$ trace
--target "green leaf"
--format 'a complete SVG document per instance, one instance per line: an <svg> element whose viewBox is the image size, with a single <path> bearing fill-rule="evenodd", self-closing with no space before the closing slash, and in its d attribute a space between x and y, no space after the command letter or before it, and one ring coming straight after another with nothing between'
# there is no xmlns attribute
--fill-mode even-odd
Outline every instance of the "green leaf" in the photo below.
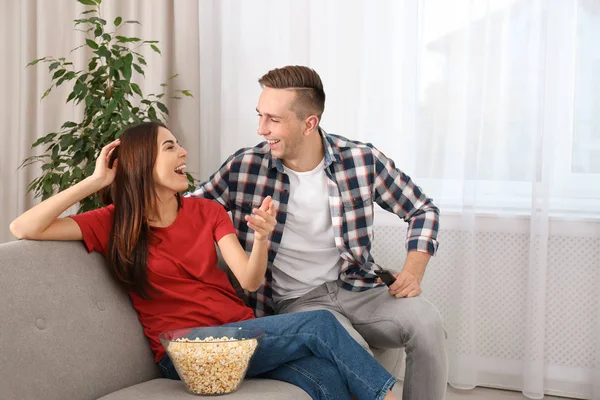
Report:
<svg viewBox="0 0 600 400"><path fill-rule="evenodd" d="M52 192L52 184L51 180L47 179L45 179L43 184L43 188L44 194L51 194Z"/></svg>
<svg viewBox="0 0 600 400"><path fill-rule="evenodd" d="M67 98L66 103L67 103L74 99L76 96L75 92L73 92L75 91L71 92Z"/></svg>
<svg viewBox="0 0 600 400"><path fill-rule="evenodd" d="M40 137L42 138L39 138L33 143L31 147L33 148L38 146L43 143L45 143L45 137Z"/></svg>
<svg viewBox="0 0 600 400"><path fill-rule="evenodd" d="M102 35L102 38L106 41L110 42L112 39L112 37L108 34L106 33Z"/></svg>
<svg viewBox="0 0 600 400"><path fill-rule="evenodd" d="M137 64L133 64L133 66L136 71L144 76L145 76L144 70Z"/></svg>
<svg viewBox="0 0 600 400"><path fill-rule="evenodd" d="M103 33L104 32L101 25L97 25L97 27L94 31L94 36L97 37L101 36Z"/></svg>
<svg viewBox="0 0 600 400"><path fill-rule="evenodd" d="M135 37L115 36L115 40L116 38L119 42L124 43L137 42L142 40L136 37Z"/></svg>
<svg viewBox="0 0 600 400"><path fill-rule="evenodd" d="M52 151L51 158L53 161L57 159L58 155L59 148L58 144L56 144L52 146Z"/></svg>
<svg viewBox="0 0 600 400"><path fill-rule="evenodd" d="M95 6L97 5L96 1L92 0L77 0L78 2L82 4L91 6Z"/></svg>
<svg viewBox="0 0 600 400"><path fill-rule="evenodd" d="M74 25L76 26L80 24L85 24L83 23L88 24L92 22L88 19L78 19L74 20L75 24Z"/></svg>
<svg viewBox="0 0 600 400"><path fill-rule="evenodd" d="M66 121L61 127L61 129L70 128L78 126L77 123L70 121Z"/></svg>
<svg viewBox="0 0 600 400"><path fill-rule="evenodd" d="M95 9L91 9L93 10L88 10L81 13L81 15L85 15L85 14L97 12L97 10Z"/></svg>
<svg viewBox="0 0 600 400"><path fill-rule="evenodd" d="M95 70L96 68L98 59L94 57L95 58L92 58L88 65L88 70L91 71Z"/></svg>
<svg viewBox="0 0 600 400"><path fill-rule="evenodd" d="M49 72L51 72L59 66L60 66L60 62L56 61L58 62L54 62L49 65Z"/></svg>
<svg viewBox="0 0 600 400"><path fill-rule="evenodd" d="M47 143L54 139L54 137L58 134L56 133L50 133L38 139L32 144L31 148L33 148L45 143Z"/></svg>
<svg viewBox="0 0 600 400"><path fill-rule="evenodd" d="M75 76L75 72L71 71L69 71L56 82L56 86L58 86L64 82L66 80L72 80Z"/></svg>
<svg viewBox="0 0 600 400"><path fill-rule="evenodd" d="M141 90L139 86L135 83L131 83L131 87L133 91L141 97L143 97L142 91Z"/></svg>
<svg viewBox="0 0 600 400"><path fill-rule="evenodd" d="M154 108L153 107L149 107L148 112L148 116L151 120L156 121L158 120L156 112Z"/></svg>
<svg viewBox="0 0 600 400"><path fill-rule="evenodd" d="M80 94L76 96L77 100L76 105L78 104L87 96L88 92L87 87L84 86L81 93Z"/></svg>
<svg viewBox="0 0 600 400"><path fill-rule="evenodd" d="M155 40L151 40L149 41L143 41L143 43L148 43L150 44L155 43L159 43L159 41Z"/></svg>
<svg viewBox="0 0 600 400"><path fill-rule="evenodd" d="M168 115L168 110L164 103L158 102L156 104L160 111L161 111L167 115Z"/></svg>
<svg viewBox="0 0 600 400"><path fill-rule="evenodd" d="M62 151L65 151L67 148L71 143L72 139L72 135L70 134L65 134L61 136L60 141L60 147Z"/></svg>
<svg viewBox="0 0 600 400"><path fill-rule="evenodd" d="M42 100L49 95L52 89L52 86L48 88L44 93L40 100Z"/></svg>
<svg viewBox="0 0 600 400"><path fill-rule="evenodd" d="M192 97L194 96L187 90L181 90L181 93L185 95L185 96Z"/></svg>
<svg viewBox="0 0 600 400"><path fill-rule="evenodd" d="M124 23L137 24L141 25L138 21L132 20L128 20Z"/></svg>
<svg viewBox="0 0 600 400"><path fill-rule="evenodd" d="M86 42L89 47L95 50L97 50L99 47L98 43L97 43L93 40L90 39L86 39Z"/></svg>
<svg viewBox="0 0 600 400"><path fill-rule="evenodd" d="M89 20L94 23L97 24L104 26L107 24L106 20L103 19L98 17L93 17L89 18Z"/></svg>
<svg viewBox="0 0 600 400"><path fill-rule="evenodd" d="M132 65L133 59L133 55L130 53L123 57L124 64L130 67Z"/></svg>
<svg viewBox="0 0 600 400"><path fill-rule="evenodd" d="M108 106L105 111L105 116L109 116L116 110L118 103L113 99L112 98Z"/></svg>
<svg viewBox="0 0 600 400"><path fill-rule="evenodd" d="M111 53L105 46L101 46L98 50L98 52L97 52L100 57L103 57L108 60L110 57L111 59Z"/></svg>
<svg viewBox="0 0 600 400"><path fill-rule="evenodd" d="M66 71L65 69L60 69L53 74L52 79L52 80L56 79L60 77L67 72Z"/></svg>
<svg viewBox="0 0 600 400"><path fill-rule="evenodd" d="M41 58L34 60L29 63L28 63L26 67L30 66L35 65L41 61L46 59L46 57L42 57L44 58Z"/></svg>
<svg viewBox="0 0 600 400"><path fill-rule="evenodd" d="M79 78L75 83L73 91L74 96L76 96L82 92L84 90L85 86Z"/></svg>
<svg viewBox="0 0 600 400"><path fill-rule="evenodd" d="M117 17L116 19L115 17L114 24L115 26L119 26L121 24L122 20L122 18L121 17Z"/></svg>
<svg viewBox="0 0 600 400"><path fill-rule="evenodd" d="M147 64L144 58L140 57L138 57L138 59L139 63L145 66L147 65Z"/></svg>
<svg viewBox="0 0 600 400"><path fill-rule="evenodd" d="M129 81L131 80L132 73L131 66L129 65L125 65L121 71L121 72L126 80Z"/></svg>
<svg viewBox="0 0 600 400"><path fill-rule="evenodd" d="M127 123L129 120L131 116L131 113L128 107L122 107L121 109L121 113L123 121L123 122Z"/></svg>
<svg viewBox="0 0 600 400"><path fill-rule="evenodd" d="M180 75L177 73L173 75L169 77L168 77L166 82L167 82L177 77L178 76Z"/></svg>
<svg viewBox="0 0 600 400"><path fill-rule="evenodd" d="M61 179L60 184L61 187L65 187L69 183L70 177L70 173L71 172L67 171L62 175Z"/></svg>
<svg viewBox="0 0 600 400"><path fill-rule="evenodd" d="M161 53L160 49L156 46L155 45L151 45L151 48L156 52L159 54L161 54Z"/></svg>

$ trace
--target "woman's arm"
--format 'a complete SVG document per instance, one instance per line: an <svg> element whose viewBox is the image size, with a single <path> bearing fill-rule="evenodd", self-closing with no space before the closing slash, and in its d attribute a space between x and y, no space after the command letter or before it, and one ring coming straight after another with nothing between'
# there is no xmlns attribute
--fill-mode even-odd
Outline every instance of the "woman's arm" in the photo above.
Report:
<svg viewBox="0 0 600 400"><path fill-rule="evenodd" d="M97 160L94 173L77 184L55 195L35 206L18 217L10 225L10 231L19 239L48 240L82 240L82 233L78 224L70 218L58 218L63 212L86 197L109 185L114 180L116 169L116 163L112 169L108 168L108 161L112 150L118 146L120 141L116 140L103 148Z"/></svg>
<svg viewBox="0 0 600 400"><path fill-rule="evenodd" d="M264 279L268 260L268 239L276 224L274 205L270 196L268 196L263 201L259 209L253 209L253 216L246 216L246 220L249 227L254 230L254 239L252 251L249 258L234 234L230 234L226 235L219 240L217 244L225 261L238 280L242 288L251 291L256 291L260 286Z"/></svg>

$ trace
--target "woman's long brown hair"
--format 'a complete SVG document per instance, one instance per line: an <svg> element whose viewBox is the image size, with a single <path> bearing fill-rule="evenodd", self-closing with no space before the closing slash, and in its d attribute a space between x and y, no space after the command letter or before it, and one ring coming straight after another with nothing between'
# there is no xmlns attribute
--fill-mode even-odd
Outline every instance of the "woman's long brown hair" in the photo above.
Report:
<svg viewBox="0 0 600 400"><path fill-rule="evenodd" d="M129 290L135 292L144 298L149 299L152 288L148 282L147 269L147 261L150 243L153 238L148 221L150 213L156 209L157 199L153 177L153 171L158 150L157 141L159 127L166 126L158 122L145 122L126 129L120 138L122 143L113 151L109 164L111 168L115 159L118 159L115 181L103 193L104 204L114 204L114 218L109 242L107 258L109 266L114 276ZM181 208L181 197L177 194L178 203Z"/></svg>

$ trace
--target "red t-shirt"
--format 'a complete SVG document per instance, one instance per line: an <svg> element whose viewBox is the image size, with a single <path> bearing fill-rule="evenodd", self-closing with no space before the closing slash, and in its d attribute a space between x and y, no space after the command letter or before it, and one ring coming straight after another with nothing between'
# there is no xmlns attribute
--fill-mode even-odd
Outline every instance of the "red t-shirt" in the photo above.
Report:
<svg viewBox="0 0 600 400"><path fill-rule="evenodd" d="M175 221L167 228L150 228L158 240L155 245L150 246L147 261L147 274L150 285L158 290L149 291L151 299L146 301L134 292L129 292L133 306L137 313L145 333L149 340L157 362L164 357L165 351L157 337L164 331L181 328L214 326L255 318L252 310L239 299L229 281L225 272L217 268L218 258L214 244L227 234L235 234L235 230L229 217L221 205L210 200L195 198L183 198L183 204ZM82 231L84 244L89 252L96 251L106 255L113 222L113 205L71 217L76 221Z"/></svg>

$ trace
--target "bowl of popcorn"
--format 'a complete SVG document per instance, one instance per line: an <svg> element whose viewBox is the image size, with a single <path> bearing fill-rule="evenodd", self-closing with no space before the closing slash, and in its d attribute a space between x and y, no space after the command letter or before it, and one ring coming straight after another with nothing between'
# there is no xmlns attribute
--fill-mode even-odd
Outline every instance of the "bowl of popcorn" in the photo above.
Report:
<svg viewBox="0 0 600 400"><path fill-rule="evenodd" d="M189 328L173 330L161 333L159 339L171 360L180 378L184 383L190 393L197 395L212 395L227 394L236 391L243 380L252 357L264 332L258 329L247 329L236 327L208 327L206 328Z"/></svg>

